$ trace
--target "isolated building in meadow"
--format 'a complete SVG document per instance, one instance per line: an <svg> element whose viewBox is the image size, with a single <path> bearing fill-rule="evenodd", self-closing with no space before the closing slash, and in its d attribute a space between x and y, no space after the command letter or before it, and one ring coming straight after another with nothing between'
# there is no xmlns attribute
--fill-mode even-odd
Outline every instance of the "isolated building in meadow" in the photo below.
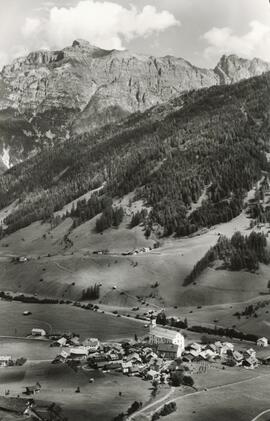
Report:
<svg viewBox="0 0 270 421"><path fill-rule="evenodd" d="M264 337L263 337L259 339L258 338L257 345L257 346L264 347L268 347L268 339Z"/></svg>
<svg viewBox="0 0 270 421"><path fill-rule="evenodd" d="M157 326L154 326L150 325L149 340L150 344L153 345L166 344L170 344L177 345L179 348L177 354L181 355L185 348L185 340L183 335L179 332L172 330L171 330Z"/></svg>
<svg viewBox="0 0 270 421"><path fill-rule="evenodd" d="M37 336L45 337L46 335L46 331L43 329L37 328L33 328L31 334L32 332L32 336L34 336L39 337Z"/></svg>

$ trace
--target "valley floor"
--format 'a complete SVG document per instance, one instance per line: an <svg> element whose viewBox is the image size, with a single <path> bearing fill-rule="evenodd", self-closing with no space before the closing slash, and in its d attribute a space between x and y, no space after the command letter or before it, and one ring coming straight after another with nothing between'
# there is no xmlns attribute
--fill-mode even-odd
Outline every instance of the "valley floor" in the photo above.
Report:
<svg viewBox="0 0 270 421"><path fill-rule="evenodd" d="M151 383L115 374L90 373L96 382L89 384L89 374L82 371L76 373L70 369L51 365L50 361L54 358L56 350L48 347L48 343L23 339L35 327L45 329L49 334L53 331L70 331L78 333L81 338L94 337L107 341L146 336L149 321L145 317L151 310L155 314L164 309L167 316L173 316L182 320L186 318L189 326L199 325L207 327L233 327L247 333L270 337L270 297L267 285L269 278L269 267L262 265L256 273L219 271L208 268L195 283L183 288L183 281L194 265L211 246L215 245L220 235L231 237L237 230L248 235L250 222L245 212L229 222L188 238L162 240L160 248L134 255L122 256L127 252L154 246L155 238L146 239L140 227L129 230L130 209L119 229L109 229L101 235L94 232L95 218L70 232L71 222L68 218L53 230L49 224L37 222L0 241L0 291L8 291L13 295L22 294L36 298L49 297L59 300L71 300L70 304L34 304L0 300L0 345L2 354L18 356L27 355L28 361L25 366L0 370L1 396L8 388L14 396L22 394L22 386L39 381L44 385L39 397L47 401L56 400L72 420L112 421L113 417L126 410L135 399L143 402L142 412L132 418L137 421L143 420L167 401L174 400L177 404L177 412L169 416L167 420L202 421L226 420L252 421L259 414L269 409L267 388L270 380L270 372L266 366L254 371L227 368L221 372L220 368L208 366L205 376L194 373L195 383L199 390L161 390L156 403L151 401ZM82 300L82 291L95 283L101 284L100 298L92 303L99 307L97 311L85 310L72 305ZM260 303L255 317L236 317L235 313L244 311L247 305ZM187 331L186 341L200 341L202 335ZM27 261L23 263L14 262L14 257L27 256ZM92 252L107 249L109 253L97 255ZM30 316L22 316L23 311L31 311ZM77 386L81 388L81 394L74 394ZM248 193L248 199L252 198L255 190ZM267 233L269 228L267 223L262 229ZM66 234L70 240L69 245L64 241ZM141 203L134 204L140 209ZM118 392L123 391L121 399Z"/></svg>

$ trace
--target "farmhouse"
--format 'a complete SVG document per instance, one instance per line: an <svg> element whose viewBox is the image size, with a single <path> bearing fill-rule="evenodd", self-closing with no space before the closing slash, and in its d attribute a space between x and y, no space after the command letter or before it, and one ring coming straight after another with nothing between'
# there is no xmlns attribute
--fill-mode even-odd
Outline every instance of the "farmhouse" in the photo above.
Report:
<svg viewBox="0 0 270 421"><path fill-rule="evenodd" d="M139 375L139 370L138 366L132 366L129 372L130 377L131 376L135 376Z"/></svg>
<svg viewBox="0 0 270 421"><path fill-rule="evenodd" d="M244 351L244 358L247 359L251 357L251 358L256 357L256 351L254 349L250 348L250 349Z"/></svg>
<svg viewBox="0 0 270 421"><path fill-rule="evenodd" d="M219 350L220 355L221 357L225 357L228 353L230 353L234 351L234 346L233 344L228 342L224 342L222 345L222 346Z"/></svg>
<svg viewBox="0 0 270 421"><path fill-rule="evenodd" d="M232 354L233 357L237 364L238 364L242 363L243 359L243 354L238 351L234 351Z"/></svg>
<svg viewBox="0 0 270 421"><path fill-rule="evenodd" d="M145 378L148 380L152 380L151 381L155 379L158 379L160 375L159 372L151 369L152 370L149 370L146 374Z"/></svg>
<svg viewBox="0 0 270 421"><path fill-rule="evenodd" d="M137 363L141 363L142 361L138 353L134 353L130 355L125 359L129 362L132 362L133 364Z"/></svg>
<svg viewBox="0 0 270 421"><path fill-rule="evenodd" d="M37 328L33 328L31 334L32 332L32 336L34 336L39 337L37 336L45 337L46 335L46 331L43 329Z"/></svg>
<svg viewBox="0 0 270 421"><path fill-rule="evenodd" d="M121 369L122 371L122 361L114 361L116 362L111 361L106 364L106 369L109 370L119 370Z"/></svg>
<svg viewBox="0 0 270 421"><path fill-rule="evenodd" d="M72 348L70 350L70 356L73 358L83 358L87 357L89 352L87 347L79 346L80 347Z"/></svg>
<svg viewBox="0 0 270 421"><path fill-rule="evenodd" d="M195 360L197 357L198 359L199 353L195 351L188 351L184 354L183 359L183 361L186 362L191 362Z"/></svg>
<svg viewBox="0 0 270 421"><path fill-rule="evenodd" d="M181 349L179 345L174 344L160 343L158 346L158 352L159 356L163 358L172 360L177 358L181 356Z"/></svg>
<svg viewBox="0 0 270 421"><path fill-rule="evenodd" d="M108 362L107 360L103 360L93 364L93 367L97 369L100 369L101 370L105 368Z"/></svg>
<svg viewBox="0 0 270 421"><path fill-rule="evenodd" d="M96 338L88 338L83 341L83 345L87 347L91 353L94 352L95 352L99 349L100 345L100 343L98 339Z"/></svg>
<svg viewBox="0 0 270 421"><path fill-rule="evenodd" d="M131 361L129 362L122 362L122 370L123 374L128 374L131 370L133 366Z"/></svg>
<svg viewBox="0 0 270 421"><path fill-rule="evenodd" d="M205 350L200 352L199 357L201 357L201 359L207 360L211 360L211 359L213 360L218 357L218 354L210 349L205 349Z"/></svg>
<svg viewBox="0 0 270 421"><path fill-rule="evenodd" d="M243 365L244 367L249 369L253 369L257 367L258 367L258 359L257 361L256 357L252 356L248 358L243 361Z"/></svg>
<svg viewBox="0 0 270 421"><path fill-rule="evenodd" d="M70 338L70 343L71 343L76 346L79 346L80 344L80 340L78 336L73 336L75 337Z"/></svg>
<svg viewBox="0 0 270 421"><path fill-rule="evenodd" d="M191 344L185 349L195 351L199 353L200 351L201 353L202 347L200 344L196 343L193 343Z"/></svg>
<svg viewBox="0 0 270 421"><path fill-rule="evenodd" d="M68 359L69 355L66 351L63 350L60 355L59 357L62 362L64 362Z"/></svg>
<svg viewBox="0 0 270 421"><path fill-rule="evenodd" d="M153 345L166 344L171 344L178 345L179 349L177 353L181 355L185 348L185 345L184 336L180 333L176 331L163 328L156 326L150 326L149 342Z"/></svg>
<svg viewBox="0 0 270 421"><path fill-rule="evenodd" d="M66 346L67 342L67 339L64 337L61 338L55 343L60 347Z"/></svg>
<svg viewBox="0 0 270 421"><path fill-rule="evenodd" d="M257 345L257 346L264 347L268 347L268 339L264 337L263 337L259 339L258 338Z"/></svg>

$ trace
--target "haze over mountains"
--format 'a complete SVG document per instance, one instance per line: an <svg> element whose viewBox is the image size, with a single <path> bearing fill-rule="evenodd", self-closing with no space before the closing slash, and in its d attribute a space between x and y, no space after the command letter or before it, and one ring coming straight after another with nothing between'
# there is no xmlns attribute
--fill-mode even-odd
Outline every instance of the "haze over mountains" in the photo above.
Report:
<svg viewBox="0 0 270 421"><path fill-rule="evenodd" d="M215 69L200 69L181 58L169 56L164 57L142 56L126 51L105 51L82 40L75 40L72 45L60 51L39 51L31 53L26 57L17 59L11 64L4 67L0 75L0 143L2 162L2 167L14 165L49 145L65 141L71 137L95 130L104 125L117 122L132 113L145 110L194 89L206 88L215 85L230 84L250 77L259 75L270 70L270 64L258 59L248 60L242 59L234 55L222 57Z"/></svg>

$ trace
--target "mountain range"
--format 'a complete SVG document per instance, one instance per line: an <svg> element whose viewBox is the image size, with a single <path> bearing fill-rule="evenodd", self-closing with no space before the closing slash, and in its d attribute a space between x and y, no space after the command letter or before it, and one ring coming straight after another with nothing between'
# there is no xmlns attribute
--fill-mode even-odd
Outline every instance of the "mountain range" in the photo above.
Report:
<svg viewBox="0 0 270 421"><path fill-rule="evenodd" d="M250 77L260 75L270 70L270 64L258 59L248 60L232 55L222 57L214 69L201 69L180 58L170 56L158 57L137 55L128 51L104 50L94 46L83 40L75 40L71 46L58 51L35 51L4 66L0 74L0 136L1 166L2 170L26 159L51 145L62 143L85 133L97 133L100 127L113 123L117 126L121 120L133 113L143 112L152 107L178 97L187 92L216 85L231 84Z"/></svg>
<svg viewBox="0 0 270 421"><path fill-rule="evenodd" d="M5 216L6 233L11 233L36 221L49 221L53 224L59 224L63 218L71 217L75 227L103 212L112 220L110 203L131 193L134 201L142 200L143 208L131 225L143 225L147 236L154 232L158 237L171 235L184 236L193 234L202 228L229 221L242 212L244 196L261 177L262 171L270 170L266 155L269 151L270 103L270 72L234 84L214 86L184 93L145 111L131 114L117 123L108 124L94 131L84 133L56 143L6 171L0 178L0 209L17 202ZM77 198L83 199L59 219L55 213ZM93 196L88 193L94 190L98 191ZM107 227L108 220L100 230Z"/></svg>

